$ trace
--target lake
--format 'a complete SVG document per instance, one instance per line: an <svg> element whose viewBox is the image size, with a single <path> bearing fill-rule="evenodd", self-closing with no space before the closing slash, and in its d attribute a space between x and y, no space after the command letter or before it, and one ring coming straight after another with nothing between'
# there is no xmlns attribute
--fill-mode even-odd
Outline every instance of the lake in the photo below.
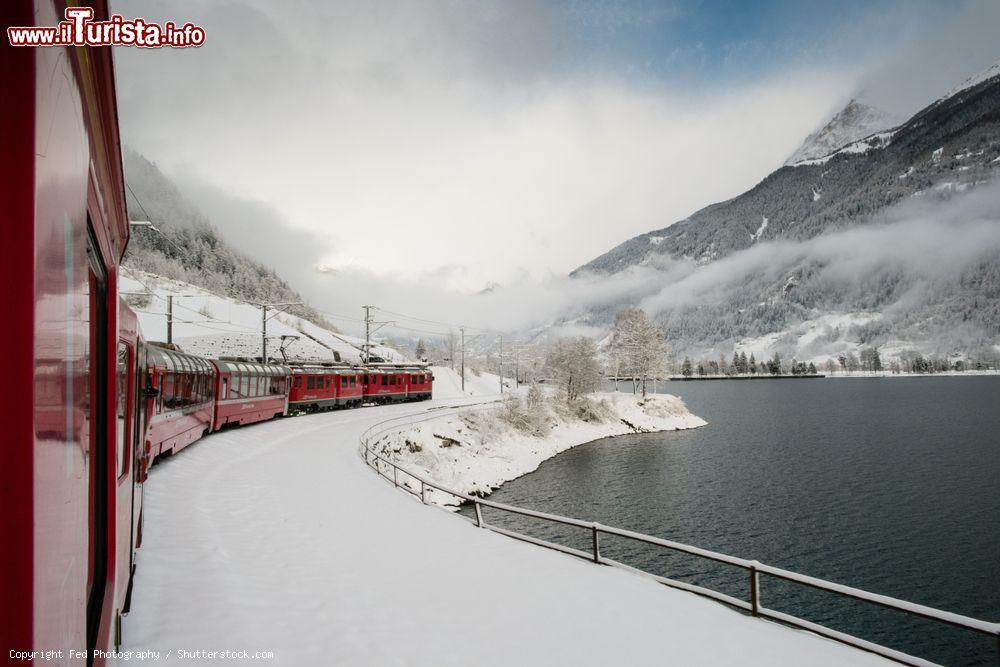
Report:
<svg viewBox="0 0 1000 667"><path fill-rule="evenodd" d="M985 620L1000 621L1000 378L983 376L687 382L664 383L661 390L680 395L694 413L708 420L709 426L689 431L622 436L584 444L543 463L537 471L509 482L492 494L493 500L635 530ZM946 665L997 664L995 639L763 577L761 603ZM610 537L602 537L602 554L660 574L747 599L746 574L740 570ZM587 550L590 536L579 529L552 526L486 509L486 521Z"/></svg>

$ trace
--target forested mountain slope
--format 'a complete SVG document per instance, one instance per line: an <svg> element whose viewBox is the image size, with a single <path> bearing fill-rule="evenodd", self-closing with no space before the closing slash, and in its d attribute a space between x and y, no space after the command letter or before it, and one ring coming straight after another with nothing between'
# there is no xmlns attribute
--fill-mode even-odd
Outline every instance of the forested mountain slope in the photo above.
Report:
<svg viewBox="0 0 1000 667"><path fill-rule="evenodd" d="M153 164L137 152L126 148L123 155L127 189L127 202L130 220L150 220L159 232L143 227L133 228L124 264L130 268L193 284L204 289L230 297L253 302L290 302L303 301L302 297L264 263L252 259L230 247L207 218L191 204L171 181ZM337 330L310 306L292 306L288 311L329 330Z"/></svg>

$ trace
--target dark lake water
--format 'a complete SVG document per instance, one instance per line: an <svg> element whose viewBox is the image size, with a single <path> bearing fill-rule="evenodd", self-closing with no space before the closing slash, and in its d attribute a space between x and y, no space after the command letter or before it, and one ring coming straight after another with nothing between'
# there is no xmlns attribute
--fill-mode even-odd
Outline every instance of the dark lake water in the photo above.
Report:
<svg viewBox="0 0 1000 667"><path fill-rule="evenodd" d="M504 485L490 497L494 500L639 531L989 621L1000 621L1000 377L922 377L912 378L682 382L667 383L666 391L679 395L709 426L689 431L625 436L582 445L543 463L537 471ZM998 664L995 639L762 577L762 604L947 665ZM609 537L602 537L602 554L663 575L710 587L747 600L745 572ZM486 521L589 550L591 537L579 529L559 528L486 509Z"/></svg>

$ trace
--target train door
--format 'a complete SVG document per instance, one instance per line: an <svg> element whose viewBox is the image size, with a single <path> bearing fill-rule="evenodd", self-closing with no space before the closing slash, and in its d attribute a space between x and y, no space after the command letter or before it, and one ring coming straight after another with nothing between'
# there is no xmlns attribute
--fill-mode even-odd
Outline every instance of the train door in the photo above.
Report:
<svg viewBox="0 0 1000 667"><path fill-rule="evenodd" d="M108 337L107 276L93 232L88 224L87 249L90 327L89 356L89 380L91 396L89 420L90 424L90 441L86 454L89 471L89 554L87 584L87 642L90 655L96 646L107 582L109 529L108 514L108 441L107 404L108 376L107 353Z"/></svg>
<svg viewBox="0 0 1000 667"><path fill-rule="evenodd" d="M147 353L145 345L140 341L137 346L136 362L134 366L135 380L134 386L136 405L132 443L133 453L133 461L136 468L134 472L135 477L133 499L133 540L137 549L141 543L141 532L142 484L146 476L145 444L149 413L151 409L152 398L150 398Z"/></svg>
<svg viewBox="0 0 1000 667"><path fill-rule="evenodd" d="M116 488L114 521L115 525L115 606L114 645L120 645L119 609L118 604L127 605L131 587L131 573L134 539L135 470L132 441L135 429L136 396L134 390L136 350L134 341L118 339L116 359L115 408L116 417L115 448L115 472L114 483Z"/></svg>

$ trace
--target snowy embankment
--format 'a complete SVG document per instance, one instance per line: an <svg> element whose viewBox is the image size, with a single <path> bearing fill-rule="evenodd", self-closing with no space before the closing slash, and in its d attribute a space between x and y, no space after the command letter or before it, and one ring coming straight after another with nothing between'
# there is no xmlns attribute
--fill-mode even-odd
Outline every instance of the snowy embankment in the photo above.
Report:
<svg viewBox="0 0 1000 667"><path fill-rule="evenodd" d="M357 454L358 438L365 429L390 417L425 414L475 398L324 413L269 422L210 435L153 468L144 488L144 538L138 557L131 613L123 619L123 651L159 650L161 663L219 664L219 660L185 660L177 651L267 651L262 660L237 660L232 664L413 666L660 665L887 665L887 661L810 634L739 614L719 604L616 568L601 567L499 535L425 506L376 477Z"/></svg>
<svg viewBox="0 0 1000 667"><path fill-rule="evenodd" d="M150 273L122 268L120 288L138 315L144 336L149 341L167 341L168 310L172 310L172 339L186 352L210 357L229 356L254 358L261 355L261 308L257 305L214 294L188 283L169 279ZM335 361L335 353L346 363L360 363L363 339L328 330L290 313L275 313L269 312L268 331L269 357L281 359L282 351L289 362ZM371 351L388 361L404 363L409 360L396 350L376 344Z"/></svg>
<svg viewBox="0 0 1000 667"><path fill-rule="evenodd" d="M485 495L506 482L533 471L544 461L574 446L602 438L640 432L669 431L704 426L706 421L690 413L680 398L664 394L641 396L622 393L600 393L571 408L555 397L547 397L533 414L524 407L520 396L487 406L481 406L408 425L402 424L373 437L371 445L374 451L405 469L454 490L468 494ZM430 493L427 501L443 505L456 505L459 501L446 493ZM403 484L420 486L415 480L401 479ZM518 406L511 406L510 400L518 401Z"/></svg>

